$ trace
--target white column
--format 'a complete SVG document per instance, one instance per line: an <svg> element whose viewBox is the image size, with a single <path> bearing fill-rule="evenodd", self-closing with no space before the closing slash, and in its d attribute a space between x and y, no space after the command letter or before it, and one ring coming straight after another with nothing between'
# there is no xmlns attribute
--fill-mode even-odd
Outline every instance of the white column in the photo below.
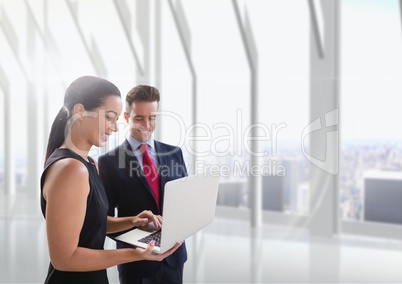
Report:
<svg viewBox="0 0 402 284"><path fill-rule="evenodd" d="M37 45L37 40L35 30L34 21L28 12L27 14L27 41L26 51L29 59L25 67L29 79L26 83L27 101L27 139L26 143L27 149L27 182L26 186L27 192L30 196L39 196L39 178L42 168L39 162L39 156L41 153L42 148L39 143L39 141L42 137L41 132L42 128L39 124L39 114L42 110L39 104L38 96L40 96L37 91L39 82L35 82L41 71L37 70L36 61L38 54L36 47Z"/></svg>
<svg viewBox="0 0 402 284"><path fill-rule="evenodd" d="M311 216L310 229L311 238L309 258L310 262L310 281L316 283L330 282L335 283L339 282L340 256L340 249L333 237L338 233L338 183L339 161L339 132L338 128L339 118L339 23L340 0L309 0L311 20L310 84L310 124L303 133L303 139L310 141L309 153L304 152L305 157L310 161L310 212Z"/></svg>
<svg viewBox="0 0 402 284"><path fill-rule="evenodd" d="M15 166L13 153L14 149L12 141L11 130L12 126L11 123L11 119L5 119L4 124L4 140L5 144L4 151L4 164L5 174L4 178L5 194L7 195L11 195L15 193ZM4 118L10 118L11 114L10 83L3 70L0 65L0 87L2 88L4 97Z"/></svg>
<svg viewBox="0 0 402 284"><path fill-rule="evenodd" d="M137 72L137 80L136 80L138 84L150 84L150 23L150 4L149 0L136 0L136 12L135 16L137 32L138 32L139 38L142 44L142 48L143 52L141 60L143 68L143 73Z"/></svg>
<svg viewBox="0 0 402 284"><path fill-rule="evenodd" d="M232 0L236 18L240 32L250 71L250 126L257 125L259 117L258 112L258 106L259 102L258 97L258 55L257 50L253 36L252 30L247 13L244 22L241 17L237 1ZM250 221L253 228L257 228L261 226L262 220L262 181L261 176L254 176L250 174L248 181L249 181L249 205L251 213L250 216L251 217ZM261 158L257 155L261 152L259 143L256 139L252 139L250 147L251 152L250 155L250 168L261 165ZM250 137L258 137L257 128L254 126L250 132Z"/></svg>
<svg viewBox="0 0 402 284"><path fill-rule="evenodd" d="M197 107L197 76L192 57L191 52L191 32L188 25L181 2L180 0L176 1L176 7L171 0L169 0L168 3L173 16L176 28L178 32L179 36L190 72L192 77L192 122L194 126L198 122ZM193 155L192 160L192 165L191 170L195 171L197 159L197 157ZM198 153L197 149L197 141L194 139L192 149L194 153ZM193 137L198 137L197 131L197 127L195 127L193 133Z"/></svg>
<svg viewBox="0 0 402 284"><path fill-rule="evenodd" d="M311 42L310 99L310 124L303 133L303 139L310 141L309 153L304 152L305 157L310 161L310 204L311 216L310 231L313 235L326 236L332 236L338 232L338 193L339 149L339 133L338 129L339 115L339 7L339 0L309 0L309 6L311 14Z"/></svg>
<svg viewBox="0 0 402 284"><path fill-rule="evenodd" d="M12 123L11 119L6 119L4 132L5 138L5 189L6 195L12 195L16 193L15 174L14 146L12 139L11 131L12 129ZM18 45L18 40L17 36L3 7L1 7L0 14L0 25L3 32L11 48L16 52ZM11 107L11 90L12 86L4 71L0 65L0 86L3 90L4 96L4 118L12 118Z"/></svg>
<svg viewBox="0 0 402 284"><path fill-rule="evenodd" d="M154 44L153 42L154 50L154 73L155 85L163 96L163 92L161 74L161 53L162 35L161 4L161 0L155 0L154 9L155 9L154 16ZM158 126L156 129L155 137L161 141L161 135L163 126L162 124L163 122L160 118L158 121ZM163 109L162 104L163 106L163 99L159 105L159 109Z"/></svg>

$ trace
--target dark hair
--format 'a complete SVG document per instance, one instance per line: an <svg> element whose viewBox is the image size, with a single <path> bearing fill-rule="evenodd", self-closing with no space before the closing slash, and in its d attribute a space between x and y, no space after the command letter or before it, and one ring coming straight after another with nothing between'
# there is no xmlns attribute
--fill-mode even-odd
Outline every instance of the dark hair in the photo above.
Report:
<svg viewBox="0 0 402 284"><path fill-rule="evenodd" d="M60 110L55 119L52 125L47 146L46 161L56 148L60 147L64 141L67 122L71 117L75 104L82 104L86 110L90 111L102 106L109 96L116 96L121 97L119 89L112 83L102 78L91 76L83 76L72 82L65 92L64 105Z"/></svg>
<svg viewBox="0 0 402 284"><path fill-rule="evenodd" d="M130 115L132 103L135 102L153 102L155 101L159 103L160 99L160 94L158 89L154 87L146 85L138 85L130 90L127 95L126 98L126 112Z"/></svg>

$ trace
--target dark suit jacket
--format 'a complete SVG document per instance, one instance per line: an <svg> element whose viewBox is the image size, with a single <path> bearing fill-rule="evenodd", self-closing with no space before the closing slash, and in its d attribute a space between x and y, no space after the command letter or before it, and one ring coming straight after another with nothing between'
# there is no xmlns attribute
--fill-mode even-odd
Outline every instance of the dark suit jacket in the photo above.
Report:
<svg viewBox="0 0 402 284"><path fill-rule="evenodd" d="M144 210L150 210L155 214L162 214L158 210L152 191L148 184L136 157L135 156L127 139L123 144L111 151L99 157L98 161L100 176L103 182L109 201L109 216L115 216L115 208L117 208L119 217L133 216L138 214ZM159 165L160 189L160 196L161 212L163 207L164 187L167 182L187 175L186 169L181 149L177 147L155 141L155 149ZM161 262L145 261L139 261L120 265L118 268L120 274L125 274L129 278L148 277L157 273L160 268ZM187 252L184 242L181 247L173 254L165 259L168 265L175 267L182 266L187 259ZM118 248L126 247L123 244L117 243Z"/></svg>

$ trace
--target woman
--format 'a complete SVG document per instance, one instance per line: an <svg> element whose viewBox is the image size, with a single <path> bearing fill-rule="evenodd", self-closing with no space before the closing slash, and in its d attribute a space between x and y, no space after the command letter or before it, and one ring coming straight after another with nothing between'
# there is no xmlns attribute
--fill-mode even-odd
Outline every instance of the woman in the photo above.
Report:
<svg viewBox="0 0 402 284"><path fill-rule="evenodd" d="M65 94L64 105L58 114L52 126L47 149L45 167L41 180L41 205L43 214L46 220L47 234L50 258L51 262L45 283L108 283L106 268L122 263L143 260L149 260L160 261L175 251L181 245L179 244L163 255L156 255L152 253L154 243L150 243L146 250L135 248L112 250L103 249L106 234L121 231L136 226L142 226L152 222L159 228L162 221L161 216L155 216L149 211L145 211L134 217L118 218L107 216L108 204L102 183L98 174L97 164L88 154L93 145L100 147L104 145L111 133L117 131L117 120L122 110L120 92L116 86L108 81L100 78L89 76L85 76L77 79L69 86Z"/></svg>

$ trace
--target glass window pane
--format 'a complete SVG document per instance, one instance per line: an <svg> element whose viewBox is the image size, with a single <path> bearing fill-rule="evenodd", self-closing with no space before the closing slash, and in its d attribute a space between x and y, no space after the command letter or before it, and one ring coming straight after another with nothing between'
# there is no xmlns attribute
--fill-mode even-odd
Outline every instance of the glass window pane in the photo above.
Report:
<svg viewBox="0 0 402 284"><path fill-rule="evenodd" d="M247 2L249 10L250 21L253 28L258 50L259 84L259 105L260 121L269 130L270 140L266 143L264 149L270 154L264 158L263 195L263 210L276 211L292 214L308 214L309 208L308 163L302 153L301 137L303 130L309 123L309 79L310 25L308 9L305 2L294 0L285 1L253 1Z"/></svg>
<svg viewBox="0 0 402 284"><path fill-rule="evenodd" d="M198 173L203 172L214 174L219 171L221 178L221 182L218 199L218 205L247 208L248 202L247 197L248 193L246 184L248 173L241 170L245 161L249 160L247 152L243 149L242 140L243 132L249 124L250 118L249 104L250 98L250 75L242 42L232 3L228 1L209 1L182 1L191 34L191 52L197 77L197 124L191 123L187 125L187 141L189 142L190 136L197 135L196 150L193 144L187 142L184 149L197 160L193 170ZM207 15L208 21L204 20Z"/></svg>
<svg viewBox="0 0 402 284"><path fill-rule="evenodd" d="M402 198L402 158L402 134L399 130L402 117L398 98L402 92L401 78L402 74L401 30L399 5L398 1L362 0L356 1L343 1L342 10L341 69L342 78L341 102L342 132L340 186L340 209L342 220L348 220L369 221L391 223L402 223L402 211L395 201ZM400 219L396 220L397 215Z"/></svg>

